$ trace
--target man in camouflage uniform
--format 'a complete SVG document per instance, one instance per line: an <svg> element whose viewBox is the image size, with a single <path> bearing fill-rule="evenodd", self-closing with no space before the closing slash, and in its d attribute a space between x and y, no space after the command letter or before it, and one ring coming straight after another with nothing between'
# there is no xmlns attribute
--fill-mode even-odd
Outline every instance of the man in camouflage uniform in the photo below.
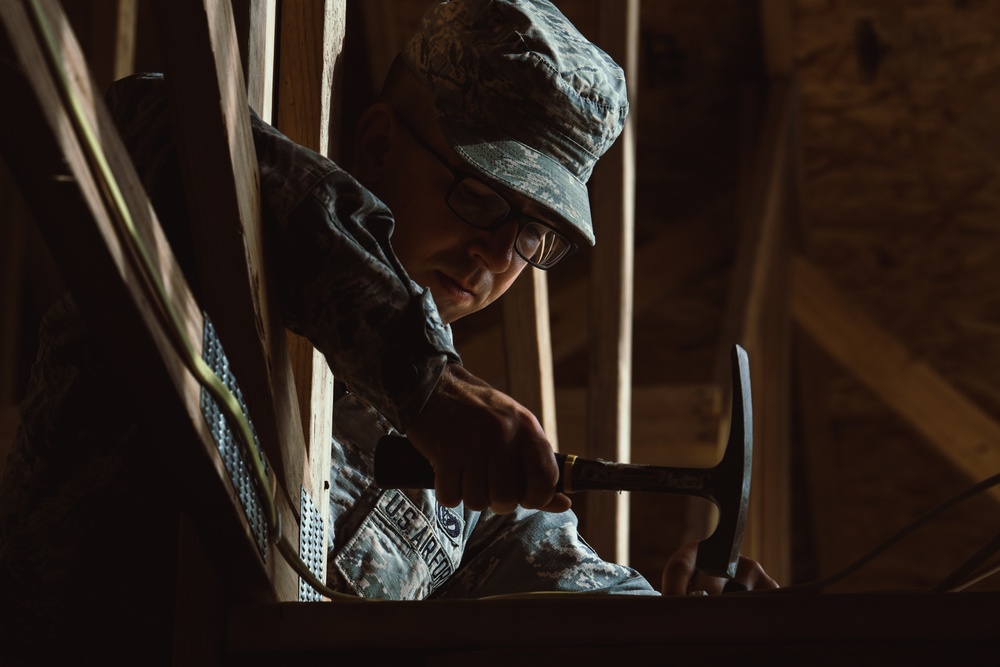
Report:
<svg viewBox="0 0 1000 667"><path fill-rule="evenodd" d="M622 70L546 2L456 0L433 6L392 68L381 98L359 120L353 174L292 142L254 116L252 124L274 277L286 324L315 343L349 391L335 405L329 536L329 582L340 591L375 598L471 597L545 590L657 594L634 570L604 561L581 539L567 497L554 492L557 473L549 444L536 419L525 408L462 368L447 324L487 305L501 295L528 264L549 269L579 244L594 245L586 184L594 164L621 132L628 107ZM0 488L0 603L19 612L0 632L0 644L17 640L36 647L56 638L99 656L113 644L120 650L169 640L173 572L165 571L176 548L176 508L136 471L148 470L151 429L135 420L128 393L114 380L115 366L102 358L71 297L65 297L42 322L40 353L22 410L22 424ZM124 80L109 91L109 106L191 286L197 282L162 78L151 74ZM372 479L372 453L380 435L403 431L436 468L435 491L380 490ZM684 593L691 586L719 591L721 583L696 581L691 547L670 561L665 592ZM755 563L743 560L737 578L749 588L775 585Z"/></svg>

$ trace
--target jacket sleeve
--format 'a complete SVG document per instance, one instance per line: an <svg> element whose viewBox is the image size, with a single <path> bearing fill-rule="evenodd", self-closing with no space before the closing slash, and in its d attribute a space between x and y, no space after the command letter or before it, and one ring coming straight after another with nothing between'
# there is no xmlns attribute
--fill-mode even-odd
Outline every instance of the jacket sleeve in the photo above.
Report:
<svg viewBox="0 0 1000 667"><path fill-rule="evenodd" d="M305 336L324 353L335 374L380 411L397 429L404 431L423 407L447 362L460 362L448 328L441 320L429 290L422 289L410 279L389 245L394 221L387 207L338 165L293 143L254 115L253 128L259 166L263 201L273 239L271 246L279 297L287 327Z"/></svg>
<svg viewBox="0 0 1000 667"><path fill-rule="evenodd" d="M335 375L379 410L398 429L404 432L425 404L447 362L460 362L448 327L442 323L429 291L411 281L389 245L394 223L388 208L339 166L328 159L291 141L251 112L252 130L258 161L269 279L273 281L287 328L307 337L325 356ZM109 107L183 269L197 296L198 282L171 126L166 87L162 74L146 74L129 77L113 84L107 95Z"/></svg>

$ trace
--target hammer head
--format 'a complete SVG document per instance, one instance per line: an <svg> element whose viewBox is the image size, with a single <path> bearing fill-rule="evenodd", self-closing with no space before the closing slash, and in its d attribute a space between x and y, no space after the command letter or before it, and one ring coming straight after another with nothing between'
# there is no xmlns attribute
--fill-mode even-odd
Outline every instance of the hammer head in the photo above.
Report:
<svg viewBox="0 0 1000 667"><path fill-rule="evenodd" d="M738 345L734 345L731 356L732 364L732 410L728 442L722 460L713 470L712 498L719 510L719 519L715 530L710 537L699 544L696 565L699 572L715 576L733 578L736 572L745 527L751 479L753 427L751 389L748 358L745 350Z"/></svg>

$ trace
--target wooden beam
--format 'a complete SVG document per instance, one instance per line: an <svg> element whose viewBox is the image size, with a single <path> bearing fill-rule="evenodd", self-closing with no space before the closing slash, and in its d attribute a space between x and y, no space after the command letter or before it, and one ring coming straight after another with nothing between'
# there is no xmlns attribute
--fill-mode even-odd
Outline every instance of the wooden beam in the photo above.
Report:
<svg viewBox="0 0 1000 667"><path fill-rule="evenodd" d="M277 128L292 140L328 157L334 149L331 137L338 136L339 106L332 99L337 79L335 73L338 58L342 51L345 30L346 0L327 0L322 3L292 2L283 4L280 29L281 47ZM312 497L320 516L326 518L330 496L325 490L329 485L333 410L334 378L324 356L304 338L287 331L288 346L299 399L302 424L306 427L306 438L312 487L316 492ZM326 553L327 533L323 530L321 553ZM324 559L320 579L325 581L326 564Z"/></svg>
<svg viewBox="0 0 1000 667"><path fill-rule="evenodd" d="M795 322L832 357L863 382L917 431L948 461L975 482L1000 469L1000 424L965 396L925 362L915 357L903 344L877 324L873 319L841 293L817 268L802 257L796 257L792 264L792 303ZM993 488L990 494L1000 501L1000 489Z"/></svg>
<svg viewBox="0 0 1000 667"><path fill-rule="evenodd" d="M635 120L626 123L621 137L598 163L592 183L593 218L598 242L593 258L590 321L594 331L589 380L587 456L625 462L630 459L631 345L633 292L635 177ZM601 0L598 44L625 70L634 103L637 80L639 24L639 0ZM617 494L601 494L587 497L584 533L602 558L628 564L628 505L624 496Z"/></svg>
<svg viewBox="0 0 1000 667"><path fill-rule="evenodd" d="M502 298L503 316L503 336L506 361L507 387L510 394L536 415L551 443L558 450L555 392L549 320L547 277L545 272L529 267Z"/></svg>
<svg viewBox="0 0 1000 667"><path fill-rule="evenodd" d="M201 391L163 327L162 313L147 291L148 281L137 267L136 257L94 165L74 129L74 115L60 93L26 6L19 0L0 0L0 58L17 66L0 67L0 87L19 100L6 123L0 125L0 142L7 162L19 165L15 175L60 266L91 325L102 332L103 352L123 374L120 380L135 387L140 417L159 427L151 432L150 446L159 454L163 469L148 472L152 479L183 480L185 493L180 497L200 509L192 515L207 542L228 566L221 572L234 599L274 600L289 572L280 558L263 559L246 521L241 503L200 409ZM71 97L82 108L82 123L92 131L145 247L195 354L201 355L204 321L124 148L87 71L83 56L59 4L53 0L39 2L59 53L55 62L66 71Z"/></svg>
<svg viewBox="0 0 1000 667"><path fill-rule="evenodd" d="M210 313L240 384L260 441L287 493L289 506L297 508L307 460L298 401L283 325L276 303L269 293L272 287L264 256L256 157L251 137L246 91L229 0L207 0L173 5L155 4L166 57L171 113L190 217L205 310Z"/></svg>
<svg viewBox="0 0 1000 667"><path fill-rule="evenodd" d="M134 72L136 45L136 32L138 13L138 0L104 0L92 3L93 11L91 26L90 53L89 64L96 81L98 90L104 91L113 82Z"/></svg>
<svg viewBox="0 0 1000 667"><path fill-rule="evenodd" d="M294 141L324 155L330 155L332 95L336 60L341 52L345 25L346 3L336 0L309 1L294 0L283 2L281 8L278 107L278 128Z"/></svg>
<svg viewBox="0 0 1000 667"><path fill-rule="evenodd" d="M277 0L232 0L232 4L245 81L247 86L247 98L252 109L266 122L271 123L273 115L273 98Z"/></svg>

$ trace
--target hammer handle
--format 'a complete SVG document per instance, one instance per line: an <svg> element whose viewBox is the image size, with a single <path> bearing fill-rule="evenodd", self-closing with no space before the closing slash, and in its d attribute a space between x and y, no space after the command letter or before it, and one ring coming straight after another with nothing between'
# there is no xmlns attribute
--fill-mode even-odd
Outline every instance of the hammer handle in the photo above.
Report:
<svg viewBox="0 0 1000 667"><path fill-rule="evenodd" d="M619 463L587 459L563 453L554 453L559 472L556 491L566 493L581 491L626 491L679 493L711 497L710 486L714 469L681 468ZM388 435L380 439L375 452L375 482L382 488L434 488L434 471L430 464L404 436Z"/></svg>

